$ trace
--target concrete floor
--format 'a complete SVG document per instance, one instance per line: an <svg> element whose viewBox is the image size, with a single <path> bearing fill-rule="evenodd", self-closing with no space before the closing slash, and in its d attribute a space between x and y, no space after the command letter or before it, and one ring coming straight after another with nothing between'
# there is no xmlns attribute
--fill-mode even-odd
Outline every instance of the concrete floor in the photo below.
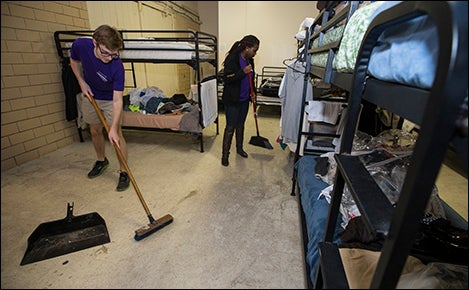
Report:
<svg viewBox="0 0 469 290"><path fill-rule="evenodd" d="M108 144L106 148L110 166L103 175L90 181L86 175L95 161L95 155L89 136L83 144L78 142L18 167L2 173L1 238L1 288L268 288L305 288L302 246L297 196L290 196L293 158L288 150L283 150L275 141L279 133L280 107L262 107L258 110L260 135L269 139L275 150L270 150L248 144L250 137L257 135L251 109L245 134L245 148L250 158L245 159L234 153L234 141L229 168L220 164L222 136L225 120L224 115L220 114L220 134L216 136L216 124L204 129L205 153L199 153L199 144L189 136L145 131L124 131L129 149L129 166L154 219L170 214L174 222L139 242L134 240L135 230L148 224L149 220L132 185L126 192L116 192L118 162L113 147ZM39 224L64 219L68 202L74 202L74 216L96 212L104 218L112 242L53 258L19 266L27 247L28 238Z"/></svg>
<svg viewBox="0 0 469 290"><path fill-rule="evenodd" d="M128 130L124 132L129 145L129 165L146 203L155 220L169 213L174 218L174 222L139 242L134 240L135 230L148 224L148 218L133 187L124 192L116 192L118 162L113 147L107 143L107 156L111 164L102 176L92 180L86 177L95 160L95 155L88 135L83 144L78 142L1 174L1 288L186 288L250 289L259 288L305 288L304 264L297 196L291 196L293 156L288 149L284 151L275 141L279 133L280 107L261 106L258 111L260 135L269 139L275 150L269 150L248 144L250 137L257 135L251 109L246 125L245 148L250 158L244 159L232 151L229 168L220 165L222 134L226 118L220 113L219 136L214 124L204 130L205 152L199 153L199 144L189 136L157 132ZM45 260L19 266L27 247L28 238L40 224L66 218L67 202L74 202L74 216L97 212L104 218L112 242ZM437 182L440 196L458 211L467 221L467 180L444 166Z"/></svg>

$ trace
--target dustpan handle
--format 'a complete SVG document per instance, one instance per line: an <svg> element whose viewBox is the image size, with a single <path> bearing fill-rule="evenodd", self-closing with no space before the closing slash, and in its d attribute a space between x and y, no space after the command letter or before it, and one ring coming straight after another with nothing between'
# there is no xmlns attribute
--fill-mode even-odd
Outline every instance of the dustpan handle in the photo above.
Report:
<svg viewBox="0 0 469 290"><path fill-rule="evenodd" d="M73 219L73 212L74 204L73 202L71 203L67 203L67 209L66 218L69 222L70 221Z"/></svg>

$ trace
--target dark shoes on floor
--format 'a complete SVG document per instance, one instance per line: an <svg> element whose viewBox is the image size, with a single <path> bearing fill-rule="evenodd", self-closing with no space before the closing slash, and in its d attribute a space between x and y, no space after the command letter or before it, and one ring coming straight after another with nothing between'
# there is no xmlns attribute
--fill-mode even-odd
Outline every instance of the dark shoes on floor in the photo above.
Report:
<svg viewBox="0 0 469 290"><path fill-rule="evenodd" d="M116 188L117 191L123 191L127 189L128 189L130 181L129 177L127 172L120 172L119 180L118 184Z"/></svg>
<svg viewBox="0 0 469 290"><path fill-rule="evenodd" d="M238 154L244 158L248 158L248 154L242 149L237 149L237 154Z"/></svg>
<svg viewBox="0 0 469 290"><path fill-rule="evenodd" d="M228 156L227 155L225 156L226 155L222 156L221 163L223 166L228 166L229 164Z"/></svg>
<svg viewBox="0 0 469 290"><path fill-rule="evenodd" d="M89 179L90 178L94 178L102 174L109 165L109 162L107 158L106 157L104 161L97 161L92 169L88 174Z"/></svg>
<svg viewBox="0 0 469 290"><path fill-rule="evenodd" d="M90 178L94 178L102 174L109 165L109 161L106 157L104 161L96 161L94 166L90 172L88 173L88 177ZM116 188L117 191L123 191L129 188L130 179L127 172L120 172L118 184Z"/></svg>

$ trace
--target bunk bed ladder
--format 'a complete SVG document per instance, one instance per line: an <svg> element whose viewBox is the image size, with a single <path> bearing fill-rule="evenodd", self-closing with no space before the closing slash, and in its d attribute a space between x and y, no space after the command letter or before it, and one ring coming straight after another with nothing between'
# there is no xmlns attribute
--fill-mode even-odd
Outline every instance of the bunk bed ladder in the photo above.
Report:
<svg viewBox="0 0 469 290"><path fill-rule="evenodd" d="M306 62L305 77L302 99L301 108L300 112L302 112L299 123L297 143L294 158L294 164L300 159L301 144L301 140L303 136L311 137L316 136L337 137L341 138L338 134L332 134L315 132L311 125L308 131L303 130L304 115L306 103L307 86L309 81L314 75L313 69L311 63L311 52L326 51L328 52L327 66L323 73L322 77L325 83L329 83L332 76L332 64L335 53L340 43L340 40L323 46L323 41L327 30L331 28L339 22L344 19L348 21L353 14L358 8L359 1L350 1L352 3L335 15L333 6L338 3L331 3L336 1L332 1L318 16L309 29L306 30L305 47L302 59ZM309 154L318 155L326 152L330 152L330 149L308 150L303 147L303 154ZM294 196L295 194L297 175L296 169L294 167L292 177L292 186L291 195ZM312 48L313 43L313 39L318 39L319 48ZM320 24L320 29L314 33L314 28ZM347 99L339 100L336 99L331 101L337 101L345 103Z"/></svg>
<svg viewBox="0 0 469 290"><path fill-rule="evenodd" d="M330 13L332 13L330 9L326 9L320 13L317 18L309 28L306 28L304 47L303 51L298 58L306 62L306 65L304 78L302 98L301 104L301 108L300 112L304 112L306 100L307 88L309 80L309 73L311 70L311 54L308 53L312 43L311 39L312 35L311 30L314 30L314 28L318 23L321 19L321 25L323 25L328 21ZM295 164L299 159L301 136L302 138L303 128L304 114L302 113L300 117L298 130L299 130L297 141L297 146L295 152L294 159L293 163ZM293 168L292 181L292 185L291 196L296 196L295 192L297 180L297 172L295 166ZM324 35L322 31L319 36L321 43Z"/></svg>
<svg viewBox="0 0 469 290"><path fill-rule="evenodd" d="M311 44L310 39L310 29L306 28L306 34L305 41L306 39L305 47L303 51L303 59L306 63L306 66L304 76L303 88L301 106L301 114L299 122L299 134L298 134L296 150L295 149L294 165L298 161L300 152L300 146L302 134L302 129L304 118L304 113L305 105L309 79L309 72L311 68L311 56L308 52L308 49ZM291 196L295 196L295 191L297 175L296 169L294 167L293 171Z"/></svg>

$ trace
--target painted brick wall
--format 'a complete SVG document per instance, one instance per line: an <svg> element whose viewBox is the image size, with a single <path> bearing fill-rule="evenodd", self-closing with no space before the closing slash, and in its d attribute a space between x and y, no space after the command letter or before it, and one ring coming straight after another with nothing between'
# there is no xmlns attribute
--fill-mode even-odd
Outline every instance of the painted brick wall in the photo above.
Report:
<svg viewBox="0 0 469 290"><path fill-rule="evenodd" d="M1 1L1 8L2 31L1 64L2 73L1 102L1 170L7 170L80 140L78 134L75 121L66 121L65 98L61 76L62 69L53 38L53 33L58 30L92 30L86 1ZM194 73L188 65L177 65L177 73L178 83L176 93L189 93L191 82L194 78ZM200 30L200 25L173 11L175 16L170 26L174 29L189 29ZM96 1L89 3L95 5L102 3L110 12L118 6L119 2ZM115 15L111 13L110 18L103 19L103 15L99 13L99 20L114 26L120 26L113 23ZM172 4L157 2L151 5L162 5L169 8ZM160 13L157 9L154 13Z"/></svg>
<svg viewBox="0 0 469 290"><path fill-rule="evenodd" d="M1 1L1 8L1 171L6 170L78 141L78 135L75 122L66 120L65 105L65 97L61 77L61 68L60 61L55 48L53 33L58 30L67 30L90 29L86 1Z"/></svg>

